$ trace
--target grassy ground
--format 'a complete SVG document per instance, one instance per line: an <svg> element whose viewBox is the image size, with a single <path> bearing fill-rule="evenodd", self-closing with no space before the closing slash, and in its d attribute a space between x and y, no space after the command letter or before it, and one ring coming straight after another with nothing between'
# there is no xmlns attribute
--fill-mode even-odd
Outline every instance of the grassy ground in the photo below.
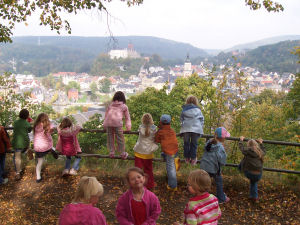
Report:
<svg viewBox="0 0 300 225"><path fill-rule="evenodd" d="M118 224L114 214L117 201L120 196L128 188L122 178L126 168L133 166L133 161L128 161L105 159L85 159L82 167L78 176L61 177L61 173L64 163L63 159L55 162L49 157L43 171L44 181L38 184L35 181L35 168L34 161L29 162L26 166L23 178L19 181L15 181L11 163L11 154L7 158L9 173L9 183L5 185L0 186L0 203L2 211L0 215L0 224L56 224L60 212L65 205L71 202L78 182L82 175L95 176L104 186L105 192L98 205L106 217L109 224ZM224 190L231 200L228 204L221 204L222 216L218 224L299 224L300 218L300 203L299 199L300 187L299 183L288 184L286 179L273 173L265 173L263 178L259 185L259 196L260 198L258 203L252 203L248 201L248 180L235 171L237 169L224 169ZM175 193L171 193L166 190L166 182L164 164L160 163L154 163L155 179L158 185L154 191L160 200L162 208L162 212L157 223L163 225L168 225L181 219L185 205L190 196L186 188L186 179L187 175L194 167L183 165L178 175L178 183L179 191ZM215 193L215 186L211 192Z"/></svg>

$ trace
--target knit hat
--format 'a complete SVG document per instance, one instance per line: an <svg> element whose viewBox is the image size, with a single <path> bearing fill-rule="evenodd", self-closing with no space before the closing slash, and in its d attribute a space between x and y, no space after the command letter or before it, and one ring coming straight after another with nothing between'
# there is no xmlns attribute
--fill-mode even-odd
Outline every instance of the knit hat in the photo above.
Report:
<svg viewBox="0 0 300 225"><path fill-rule="evenodd" d="M167 114L163 114L160 119L160 121L164 124L169 124L171 121L171 116Z"/></svg>
<svg viewBox="0 0 300 225"><path fill-rule="evenodd" d="M219 127L215 130L215 134L217 138L223 138L230 137L230 133L223 127Z"/></svg>

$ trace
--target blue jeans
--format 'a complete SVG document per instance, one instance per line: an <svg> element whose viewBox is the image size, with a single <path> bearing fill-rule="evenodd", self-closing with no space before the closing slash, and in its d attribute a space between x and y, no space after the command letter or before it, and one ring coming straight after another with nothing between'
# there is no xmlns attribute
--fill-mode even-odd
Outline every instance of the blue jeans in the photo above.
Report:
<svg viewBox="0 0 300 225"><path fill-rule="evenodd" d="M254 174L248 171L244 171L245 176L250 180L250 198L258 198L258 185L257 187L258 182L261 178L262 177L262 173L258 174Z"/></svg>
<svg viewBox="0 0 300 225"><path fill-rule="evenodd" d="M209 173L210 176L214 178L216 185L216 192L217 190L216 196L218 199L219 203L225 202L226 200L226 196L223 190L223 180L221 174L213 174Z"/></svg>
<svg viewBox="0 0 300 225"><path fill-rule="evenodd" d="M197 152L198 140L200 136L201 135L196 133L190 132L185 132L187 133L183 133L184 141L184 158L189 159L195 159L197 155Z"/></svg>
<svg viewBox="0 0 300 225"><path fill-rule="evenodd" d="M81 157L77 156L75 156L75 160L73 164L73 167L71 167L77 171L78 169L79 171L79 164L81 160ZM65 169L70 169L71 165L71 156L66 156L66 160Z"/></svg>
<svg viewBox="0 0 300 225"><path fill-rule="evenodd" d="M5 153L1 153L0 156L0 184L3 183L3 175L5 171L5 159L6 155Z"/></svg>
<svg viewBox="0 0 300 225"><path fill-rule="evenodd" d="M175 155L170 155L164 154L164 157L166 161L166 168L167 172L168 182L169 187L174 188L178 187L177 186L177 182L176 171L174 159L177 156Z"/></svg>

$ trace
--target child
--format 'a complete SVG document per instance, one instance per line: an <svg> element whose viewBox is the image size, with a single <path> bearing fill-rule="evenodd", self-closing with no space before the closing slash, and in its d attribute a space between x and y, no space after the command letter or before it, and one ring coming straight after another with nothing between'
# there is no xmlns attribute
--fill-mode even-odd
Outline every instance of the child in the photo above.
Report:
<svg viewBox="0 0 300 225"><path fill-rule="evenodd" d="M162 151L163 151L166 162L166 166L168 181L167 189L175 191L177 190L177 184L176 171L175 160L174 160L177 156L178 148L178 144L175 131L170 127L171 118L170 115L165 114L161 116L160 121L159 129L155 135L155 142L160 143ZM177 162L180 160L176 160Z"/></svg>
<svg viewBox="0 0 300 225"><path fill-rule="evenodd" d="M139 137L137 142L135 146L134 145L135 162L135 166L140 168L143 169L144 167L144 171L148 176L148 181L146 187L151 190L154 186L154 180L152 162L153 157L154 159L153 152L158 149L158 145L154 142L154 138L157 128L154 124L151 114L147 113L143 115L142 119L142 123L139 127Z"/></svg>
<svg viewBox="0 0 300 225"><path fill-rule="evenodd" d="M151 225L155 225L158 218L161 212L160 203L156 195L150 191L146 188L144 188L145 178L144 172L140 168L134 167L127 170L126 179L129 185L129 189L119 198L116 209L116 216L118 221L120 225L140 225L144 224Z"/></svg>
<svg viewBox="0 0 300 225"><path fill-rule="evenodd" d="M206 171L198 169L190 172L188 179L188 191L195 197L190 198L185 208L184 213L184 225L201 224L218 224L218 220L220 219L221 215L221 211L219 207L218 200L214 195L208 193L211 188L211 179L209 175ZM180 225L176 221L173 225Z"/></svg>
<svg viewBox="0 0 300 225"><path fill-rule="evenodd" d="M16 173L15 177L16 181L21 179L21 170L22 172L21 166L22 162L21 161L21 153L24 153L27 149L29 147L30 141L28 134L29 133L30 133L32 129L31 126L27 120L29 117L29 111L26 109L22 109L19 113L19 119L13 122L13 137L12 144L14 151L13 160L15 168Z"/></svg>
<svg viewBox="0 0 300 225"><path fill-rule="evenodd" d="M53 130L54 129L50 123L49 116L45 113L40 113L34 123L34 149L36 153L37 162L36 171L37 178L36 182L39 183L42 181L41 173L42 165L44 160L44 156L51 152L54 158L57 159L58 157L57 153L54 151L53 146L53 142L51 134Z"/></svg>
<svg viewBox="0 0 300 225"><path fill-rule="evenodd" d="M8 136L3 126L0 126L0 184L5 184L8 182L8 178L4 178L3 176L5 172L5 165L6 151L11 149L11 144Z"/></svg>
<svg viewBox="0 0 300 225"><path fill-rule="evenodd" d="M258 189L257 185L262 176L263 160L264 160L265 150L263 145L262 144L263 140L260 138L256 141L252 139L251 139L247 142L247 146L246 149L243 143L244 137L242 136L241 135L239 143L239 147L242 152L244 156L243 160L241 161L240 166L241 170L243 171L245 175L250 181L250 200L254 201L254 202L258 200Z"/></svg>
<svg viewBox="0 0 300 225"><path fill-rule="evenodd" d="M184 105L182 111L180 119L181 121L181 127L180 134L183 135L184 141L184 155L186 163L191 163L192 165L196 165L197 161L197 152L198 140L201 134L203 134L204 118L200 109L198 106L198 101L196 97L194 96L188 96L186 100L186 105Z"/></svg>
<svg viewBox="0 0 300 225"><path fill-rule="evenodd" d="M57 129L58 133L58 139L56 147L56 149L66 156L66 161L65 168L62 173L62 176L69 174L72 175L77 175L77 172L79 168L79 164L81 160L81 157L77 155L77 153L81 153L81 149L77 138L77 135L81 129L81 127L79 126L74 126L72 125L72 121L67 117L65 117ZM71 161L71 156L75 156L75 160L72 168L70 171Z"/></svg>
<svg viewBox="0 0 300 225"><path fill-rule="evenodd" d="M62 225L85 224L83 225L107 225L105 217L99 208L94 207L97 203L99 201L99 197L103 195L103 187L101 183L99 183L95 177L89 177L85 176L80 179L74 199L72 203L65 206L60 214L59 220L59 224Z"/></svg>
<svg viewBox="0 0 300 225"><path fill-rule="evenodd" d="M127 131L131 130L131 122L130 115L128 109L126 105L126 101L124 93L120 91L117 91L114 95L112 102L108 107L105 114L105 118L103 123L103 127L107 130L107 146L110 151L110 157L113 158L115 154L115 138L117 139L118 149L118 150L121 154L122 159L126 159L128 155L129 154L125 151L125 147L123 131L122 126L123 128L123 117L125 117L126 129Z"/></svg>
<svg viewBox="0 0 300 225"><path fill-rule="evenodd" d="M206 171L212 177L213 177L216 183L217 194L216 195L218 199L219 203L224 203L229 201L230 200L225 194L223 191L223 182L221 172L221 166L224 166L226 163L226 158L227 156L224 148L223 145L224 142L226 137L230 137L230 133L223 127L218 127L215 131L215 137L206 143L204 153L201 160L200 161L200 168Z"/></svg>

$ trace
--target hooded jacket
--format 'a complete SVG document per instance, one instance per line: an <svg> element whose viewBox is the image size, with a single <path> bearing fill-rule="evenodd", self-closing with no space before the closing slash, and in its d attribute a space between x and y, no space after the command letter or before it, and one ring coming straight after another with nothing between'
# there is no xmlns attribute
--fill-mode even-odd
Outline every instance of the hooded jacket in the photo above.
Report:
<svg viewBox="0 0 300 225"><path fill-rule="evenodd" d="M171 128L170 124L162 124L160 121L159 130L156 132L155 137L155 142L161 144L161 148L164 153L168 155L175 155L178 151L178 142L177 140L175 131Z"/></svg>
<svg viewBox="0 0 300 225"><path fill-rule="evenodd" d="M90 204L78 203L72 203L65 206L62 211L59 218L59 225L71 225L75 224L94 225L107 225L105 217L102 212L98 208L94 207Z"/></svg>
<svg viewBox="0 0 300 225"><path fill-rule="evenodd" d="M79 152L81 152L81 149L77 138L77 134L78 134L81 128L80 126L72 126L67 128L61 129L58 126L57 129L58 135L58 139L57 143L56 148L58 151L62 152L63 155L72 156L76 155Z"/></svg>
<svg viewBox="0 0 300 225"><path fill-rule="evenodd" d="M116 216L118 221L120 225L133 225L134 223L134 219L132 214L131 203L132 198L133 200L133 195L131 190L129 189L119 198L116 209ZM155 194L147 189L148 188L144 188L144 194L142 198L143 203L144 202L146 209L146 221L142 224L145 225L155 225L158 218L161 212L161 209L159 200Z"/></svg>
<svg viewBox="0 0 300 225"><path fill-rule="evenodd" d="M105 117L103 124L103 126L104 128L109 127L123 127L123 117L125 117L125 125L127 130L131 130L131 121L129 111L127 105L122 102L117 101L113 101L108 107L106 110Z"/></svg>
<svg viewBox="0 0 300 225"><path fill-rule="evenodd" d="M1 154L6 152L7 150L11 148L11 145L10 140L3 126L0 126L0 152Z"/></svg>
<svg viewBox="0 0 300 225"><path fill-rule="evenodd" d="M146 126L144 125L140 125L139 128L139 137L134 147L134 151L140 154L150 154L157 150L158 149L158 145L154 142L155 135L157 127L154 125L151 126L149 130L150 133L149 136L146 136L145 134L146 130Z"/></svg>
<svg viewBox="0 0 300 225"><path fill-rule="evenodd" d="M34 137L34 150L37 152L45 152L49 150L53 147L53 140L51 134L51 132L49 132L45 134L44 132L43 123L39 123L35 128ZM54 126L50 125L50 129L54 128L52 127Z"/></svg>
<svg viewBox="0 0 300 225"><path fill-rule="evenodd" d="M192 132L194 133L203 134L204 118L202 113L199 107L193 104L187 104L182 107L182 111L180 119L181 121L181 128L180 133Z"/></svg>
<svg viewBox="0 0 300 225"><path fill-rule="evenodd" d="M201 160L200 161L200 168L204 170L209 173L213 174L217 174L220 172L221 166L225 165L227 156L225 150L223 146L220 142L217 142L217 144L212 144L211 141L213 140L209 140L206 144L205 146L205 150Z"/></svg>

